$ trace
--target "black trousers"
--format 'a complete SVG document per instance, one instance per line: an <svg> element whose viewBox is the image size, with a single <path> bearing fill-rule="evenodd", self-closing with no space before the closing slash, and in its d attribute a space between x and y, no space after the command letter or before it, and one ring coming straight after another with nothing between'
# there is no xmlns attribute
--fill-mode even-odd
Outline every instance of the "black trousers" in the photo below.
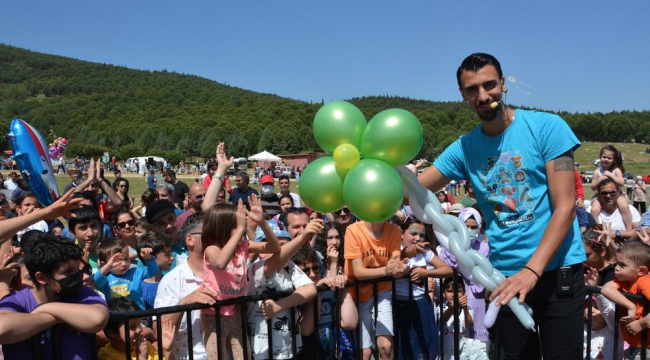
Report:
<svg viewBox="0 0 650 360"><path fill-rule="evenodd" d="M635 201L634 203L633 201L633 206L641 213L639 214L644 214L646 211L646 202L639 202Z"/></svg>
<svg viewBox="0 0 650 360"><path fill-rule="evenodd" d="M573 294L557 296L557 288L558 270L549 271L544 273L533 290L527 294L525 301L533 310L533 318L539 329L539 333L526 330L507 305L502 307L494 327L505 354L505 358L509 360L513 359L530 360L540 359L549 360L563 359L570 360L581 359L583 354L584 308L584 275L581 263L571 266Z"/></svg>

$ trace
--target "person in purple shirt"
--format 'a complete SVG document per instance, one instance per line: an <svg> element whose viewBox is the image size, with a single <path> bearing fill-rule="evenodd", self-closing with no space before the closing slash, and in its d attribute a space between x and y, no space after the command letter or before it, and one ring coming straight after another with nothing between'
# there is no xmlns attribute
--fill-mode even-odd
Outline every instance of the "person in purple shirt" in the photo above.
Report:
<svg viewBox="0 0 650 360"><path fill-rule="evenodd" d="M94 290L83 286L83 273L79 270L82 252L78 245L47 233L41 237L26 256L26 266L34 284L33 290L28 288L9 294L0 301L0 341L3 345L2 349L6 359L53 359L58 352L62 360L80 360L93 358L92 337L106 325L109 315L107 304ZM40 346L34 346L34 336L40 334Z"/></svg>

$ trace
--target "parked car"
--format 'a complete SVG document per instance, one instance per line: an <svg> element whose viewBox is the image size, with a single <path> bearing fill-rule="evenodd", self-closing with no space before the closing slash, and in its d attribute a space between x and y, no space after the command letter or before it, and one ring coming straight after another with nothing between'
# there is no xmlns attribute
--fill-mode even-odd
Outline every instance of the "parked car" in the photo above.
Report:
<svg viewBox="0 0 650 360"><path fill-rule="evenodd" d="M592 171L587 171L583 174L585 174L586 183L591 183L593 176L594 172Z"/></svg>
<svg viewBox="0 0 650 360"><path fill-rule="evenodd" d="M600 164L601 160L599 158L594 160L593 159L592 164L595 166L600 166Z"/></svg>
<svg viewBox="0 0 650 360"><path fill-rule="evenodd" d="M141 157L137 157L139 164L139 173L144 174L150 169L158 171L158 169L162 164L167 162L164 158L156 156L143 156ZM136 172L136 166L134 162L136 158L130 158L125 161L124 166L127 172Z"/></svg>
<svg viewBox="0 0 650 360"><path fill-rule="evenodd" d="M230 175L234 175L234 168L236 162L238 165L238 171L246 171L248 163L247 164L247 159L243 157L239 158L234 159L233 165L227 170L227 174Z"/></svg>

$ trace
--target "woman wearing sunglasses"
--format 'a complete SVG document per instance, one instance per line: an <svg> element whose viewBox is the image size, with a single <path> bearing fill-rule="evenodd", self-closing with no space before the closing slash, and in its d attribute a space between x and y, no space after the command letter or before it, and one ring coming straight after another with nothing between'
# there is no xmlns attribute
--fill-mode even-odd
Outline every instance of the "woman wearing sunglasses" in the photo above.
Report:
<svg viewBox="0 0 650 360"><path fill-rule="evenodd" d="M130 199L128 194L129 190L129 183L127 179L123 178L118 178L113 185L113 187L118 197L121 199L123 207L128 210L132 209L133 205L133 201Z"/></svg>
<svg viewBox="0 0 650 360"><path fill-rule="evenodd" d="M116 237L120 238L125 241L129 249L129 255L132 266L137 264L137 253L136 249L137 239L135 233L135 222L136 220L132 213L123 209L120 209L111 216L111 222L113 226L113 231Z"/></svg>

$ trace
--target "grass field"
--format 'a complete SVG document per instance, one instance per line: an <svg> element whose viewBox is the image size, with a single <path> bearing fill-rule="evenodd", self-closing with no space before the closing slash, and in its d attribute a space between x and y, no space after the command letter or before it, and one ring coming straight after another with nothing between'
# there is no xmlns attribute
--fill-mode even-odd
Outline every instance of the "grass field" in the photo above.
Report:
<svg viewBox="0 0 650 360"><path fill-rule="evenodd" d="M645 153L646 144L620 144L612 144L625 155L624 165L626 170L636 175L645 175L650 174L650 154ZM596 168L592 163L592 161L599 158L599 153L601 148L609 143L588 142L584 142L580 148L575 153L575 160L579 165L579 170L584 171L591 171ZM124 176L129 180L130 187L129 195L136 195L136 204L140 203L140 196L146 189L146 178L135 174L128 174ZM56 180L61 193L64 188L70 181L70 177L66 175L56 175ZM196 175L177 175L178 179L184 182L189 186L200 176ZM292 178L291 187L291 192L300 193L298 185ZM585 188L585 198L591 198L593 192L588 185ZM235 186L234 177L230 176L231 185ZM252 187L260 191L259 185L250 184ZM112 182L115 178L107 175L106 179ZM6 176L10 171L3 170L2 173ZM249 173L252 179L253 170L249 168ZM276 192L280 190L276 180ZM463 195L456 197L457 200L462 200Z"/></svg>

